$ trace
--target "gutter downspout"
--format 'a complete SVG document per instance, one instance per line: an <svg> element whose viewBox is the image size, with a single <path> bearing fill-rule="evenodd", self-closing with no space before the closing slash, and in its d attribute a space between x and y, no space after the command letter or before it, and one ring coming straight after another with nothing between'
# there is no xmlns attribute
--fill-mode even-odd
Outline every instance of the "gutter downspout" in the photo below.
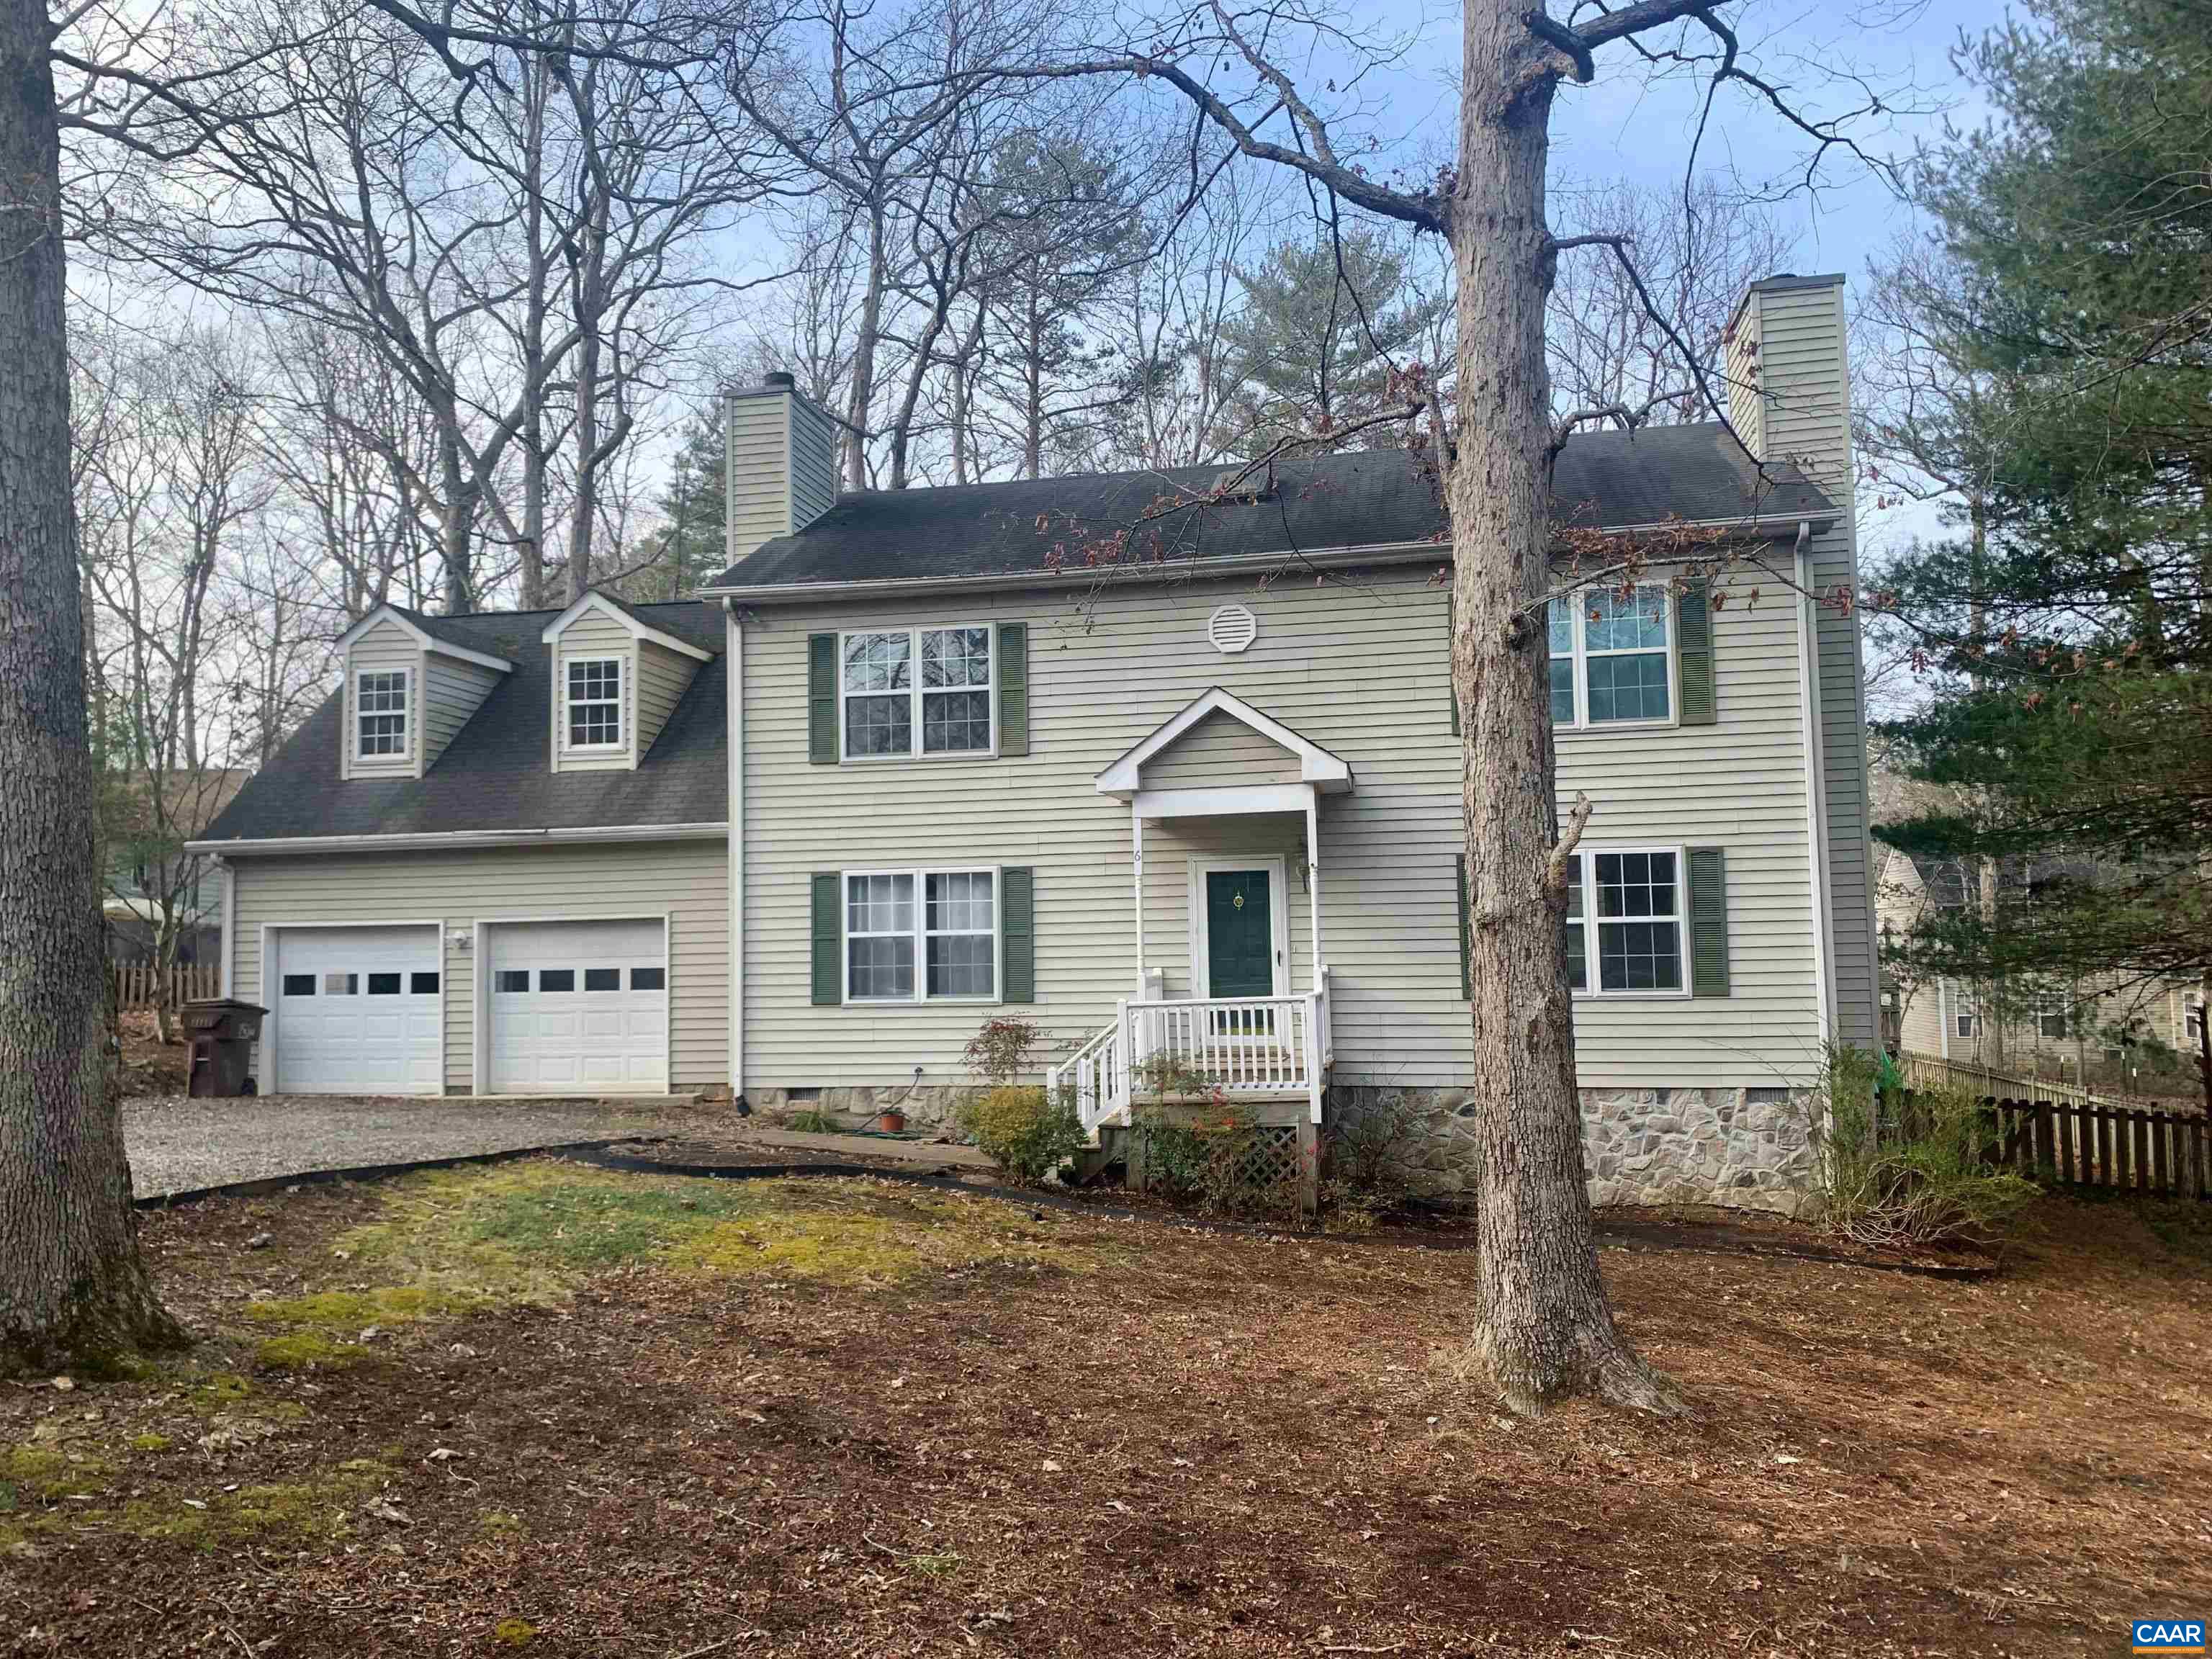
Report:
<svg viewBox="0 0 2212 1659"><path fill-rule="evenodd" d="M725 600L725 614L727 739L728 1023L728 1072L732 1103L743 1109L744 1015L744 918L745 820L744 783L743 632L735 599Z"/></svg>
<svg viewBox="0 0 2212 1659"><path fill-rule="evenodd" d="M220 995L227 1000L234 996L234 943L236 927L236 886L238 873L236 865L218 856L214 861L222 884L220 953Z"/></svg>
<svg viewBox="0 0 2212 1659"><path fill-rule="evenodd" d="M1814 948L1814 969L1820 1040L1824 1054L1834 1035L1832 942L1828 890L1831 872L1820 715L1817 604L1813 593L1810 544L1811 520L1800 520L1793 553L1798 593L1801 743L1806 774L1810 897Z"/></svg>

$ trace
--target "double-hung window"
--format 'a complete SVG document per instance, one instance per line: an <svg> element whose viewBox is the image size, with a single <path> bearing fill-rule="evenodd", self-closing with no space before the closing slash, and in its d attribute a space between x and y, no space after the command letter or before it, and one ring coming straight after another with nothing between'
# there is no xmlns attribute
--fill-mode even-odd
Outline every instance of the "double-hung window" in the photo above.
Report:
<svg viewBox="0 0 2212 1659"><path fill-rule="evenodd" d="M849 872L843 876L846 1001L994 1000L999 994L1000 912L995 869Z"/></svg>
<svg viewBox="0 0 2212 1659"><path fill-rule="evenodd" d="M363 671L356 678L356 755L363 759L405 756L407 750L408 676L404 671Z"/></svg>
<svg viewBox="0 0 2212 1659"><path fill-rule="evenodd" d="M1600 586L1553 599L1548 620L1551 708L1554 727L1590 727L1611 725L1664 723L1674 718L1674 641L1670 594L1665 584L1644 584L1627 589Z"/></svg>
<svg viewBox="0 0 2212 1659"><path fill-rule="evenodd" d="M618 749L623 744L623 659L611 658L570 659L566 662L567 741L569 749Z"/></svg>
<svg viewBox="0 0 2212 1659"><path fill-rule="evenodd" d="M1571 869L1566 922L1570 984L1575 994L1589 995L1668 995L1686 994L1687 927L1681 850L1670 848L1578 848Z"/></svg>
<svg viewBox="0 0 2212 1659"><path fill-rule="evenodd" d="M847 759L963 754L989 755L995 746L993 629L984 625L851 633L840 635L840 691L842 754Z"/></svg>

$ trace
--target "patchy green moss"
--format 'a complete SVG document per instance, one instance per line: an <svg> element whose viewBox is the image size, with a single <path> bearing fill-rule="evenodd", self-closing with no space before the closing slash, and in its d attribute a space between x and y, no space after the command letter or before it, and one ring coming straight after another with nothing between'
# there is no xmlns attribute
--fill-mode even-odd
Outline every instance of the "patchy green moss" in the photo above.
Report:
<svg viewBox="0 0 2212 1659"><path fill-rule="evenodd" d="M307 1328L263 1340L253 1351L256 1367L265 1371L288 1371L315 1367L330 1370L348 1368L369 1357L367 1350L357 1344L341 1343L322 1331Z"/></svg>
<svg viewBox="0 0 2212 1659"><path fill-rule="evenodd" d="M371 1326L391 1326L461 1312L486 1298L436 1285L407 1285L367 1290L328 1291L290 1298L280 1298L249 1304L246 1315L258 1322L336 1331L356 1331Z"/></svg>
<svg viewBox="0 0 2212 1659"><path fill-rule="evenodd" d="M181 1541L210 1549L275 1534L311 1540L342 1538L351 1534L351 1516L363 1500L390 1480L393 1468L384 1461L349 1460L302 1480L251 1486L193 1501L177 1492L141 1497L114 1506L71 1506L51 1514L20 1516L0 1524L0 1551L8 1550L46 1533L111 1532L143 1539Z"/></svg>
<svg viewBox="0 0 2212 1659"><path fill-rule="evenodd" d="M171 1437L157 1432L146 1432L134 1436L129 1443L133 1450L143 1453L156 1453L167 1449L173 1443Z"/></svg>
<svg viewBox="0 0 2212 1659"><path fill-rule="evenodd" d="M511 1616L500 1620L495 1627L494 1637L495 1643L503 1647L520 1648L526 1645L536 1638L538 1628L521 1618Z"/></svg>
<svg viewBox="0 0 2212 1659"><path fill-rule="evenodd" d="M487 1535L500 1536L520 1536L527 1529L520 1517L510 1512L492 1510L481 1515L477 1522L477 1529Z"/></svg>
<svg viewBox="0 0 2212 1659"><path fill-rule="evenodd" d="M190 1399L194 1406L204 1411L216 1411L244 1401L255 1393L252 1382L239 1373L217 1370L194 1385L190 1391Z"/></svg>
<svg viewBox="0 0 2212 1659"><path fill-rule="evenodd" d="M79 1440L21 1443L0 1449L0 1481L13 1490L17 1507L27 1500L49 1503L68 1495L96 1492L104 1487L118 1470L118 1460Z"/></svg>

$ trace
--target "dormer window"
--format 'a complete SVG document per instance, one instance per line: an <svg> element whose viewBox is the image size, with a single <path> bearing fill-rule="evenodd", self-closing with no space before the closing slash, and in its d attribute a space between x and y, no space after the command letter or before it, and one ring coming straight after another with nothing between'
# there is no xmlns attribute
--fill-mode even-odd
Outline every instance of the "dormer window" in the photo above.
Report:
<svg viewBox="0 0 2212 1659"><path fill-rule="evenodd" d="M570 749L619 749L623 744L622 695L623 659L617 657L570 659L567 661L568 740Z"/></svg>
<svg viewBox="0 0 2212 1659"><path fill-rule="evenodd" d="M356 754L362 758L405 756L407 752L408 677L404 671L367 671L358 674L356 684Z"/></svg>

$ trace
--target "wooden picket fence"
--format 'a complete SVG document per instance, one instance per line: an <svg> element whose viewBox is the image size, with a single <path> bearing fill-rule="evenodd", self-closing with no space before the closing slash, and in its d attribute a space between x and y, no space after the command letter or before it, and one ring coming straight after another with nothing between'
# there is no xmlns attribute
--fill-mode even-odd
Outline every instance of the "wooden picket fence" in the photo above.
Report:
<svg viewBox="0 0 2212 1659"><path fill-rule="evenodd" d="M1990 1133L1987 1153L1991 1162L2046 1183L2152 1195L2212 1200L2212 1122L2203 1115L2039 1100L1985 1097L1981 1103Z"/></svg>
<svg viewBox="0 0 2212 1659"><path fill-rule="evenodd" d="M149 1010L155 1007L164 982L161 970L154 963L111 963L111 975L118 1011ZM172 1008L186 1001L215 998L221 994L220 965L216 963L176 964L167 971Z"/></svg>

